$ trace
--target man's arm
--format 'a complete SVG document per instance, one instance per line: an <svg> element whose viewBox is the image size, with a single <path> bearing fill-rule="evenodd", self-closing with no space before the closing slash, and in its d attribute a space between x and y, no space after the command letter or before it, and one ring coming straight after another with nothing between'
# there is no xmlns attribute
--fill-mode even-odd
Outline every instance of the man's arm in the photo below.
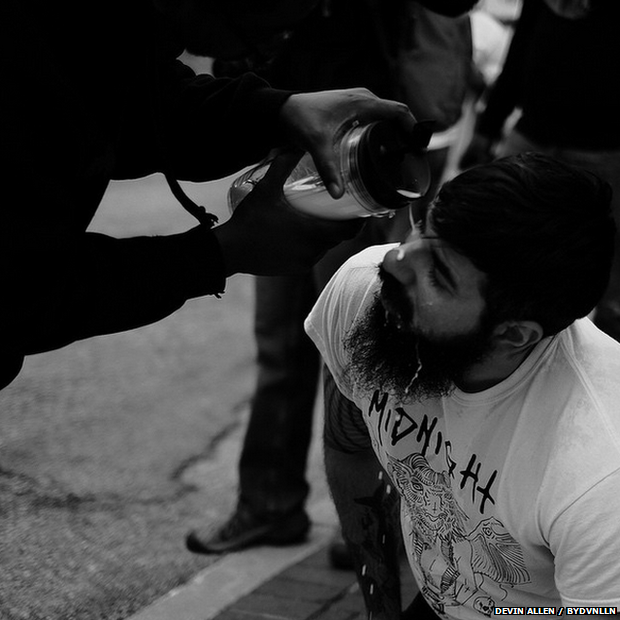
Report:
<svg viewBox="0 0 620 620"><path fill-rule="evenodd" d="M398 620L401 615L401 599L398 554L398 545L400 528L398 518L398 495L388 481L370 445L370 441L359 409L339 392L331 375L325 370L325 462L327 477L340 520L343 536L350 550L368 614L369 620Z"/></svg>

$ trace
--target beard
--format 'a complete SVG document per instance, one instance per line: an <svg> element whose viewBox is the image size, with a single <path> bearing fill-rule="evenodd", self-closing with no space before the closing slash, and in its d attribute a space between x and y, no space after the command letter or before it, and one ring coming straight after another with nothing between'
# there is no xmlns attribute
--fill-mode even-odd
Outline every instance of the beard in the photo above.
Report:
<svg viewBox="0 0 620 620"><path fill-rule="evenodd" d="M353 385L364 393L371 394L377 389L389 393L401 402L418 401L450 395L467 370L487 357L491 348L490 335L492 330L488 323L481 319L479 326L468 332L455 335L426 335L412 329L412 315L411 304L399 282L380 267L381 289L362 318L355 323L345 339L344 346L350 360L346 372Z"/></svg>

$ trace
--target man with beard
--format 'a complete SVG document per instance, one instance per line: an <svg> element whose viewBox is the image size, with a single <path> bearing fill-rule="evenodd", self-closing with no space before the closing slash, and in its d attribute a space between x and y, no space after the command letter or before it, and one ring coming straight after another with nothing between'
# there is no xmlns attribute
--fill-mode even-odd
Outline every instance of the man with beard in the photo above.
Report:
<svg viewBox="0 0 620 620"><path fill-rule="evenodd" d="M605 290L613 252L614 226L610 211L610 188L594 175L532 152L474 168L444 185L423 222L403 244L371 247L348 261L331 280L305 324L326 363L326 469L344 533L354 558L369 617L376 620L418 617L478 618L491 615L494 607L620 605L620 521L620 417L617 406L620 395L620 346L585 318ZM401 616L397 535L389 514L398 502L405 552L421 593Z"/></svg>

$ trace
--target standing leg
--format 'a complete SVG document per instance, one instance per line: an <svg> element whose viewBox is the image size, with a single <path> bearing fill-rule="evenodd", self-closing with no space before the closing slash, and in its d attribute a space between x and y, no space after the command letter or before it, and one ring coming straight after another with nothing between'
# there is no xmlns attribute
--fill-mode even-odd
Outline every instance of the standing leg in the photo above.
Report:
<svg viewBox="0 0 620 620"><path fill-rule="evenodd" d="M312 418L318 381L319 365L318 353L304 330L303 323L316 299L313 277L309 274L300 276L264 277L256 279L256 302L255 333L258 352L258 380L240 463L240 502L246 506L257 516L269 519L302 510L309 490L305 473L312 430Z"/></svg>
<svg viewBox="0 0 620 620"><path fill-rule="evenodd" d="M307 457L312 434L312 419L319 374L319 354L303 329L303 322L317 297L312 275L256 278L255 334L257 346L258 378L239 465L239 497L236 512L215 532L212 527L192 531L186 540L189 550L204 553L220 553L259 544L290 544L303 540L311 526L304 507L309 490L306 474Z"/></svg>

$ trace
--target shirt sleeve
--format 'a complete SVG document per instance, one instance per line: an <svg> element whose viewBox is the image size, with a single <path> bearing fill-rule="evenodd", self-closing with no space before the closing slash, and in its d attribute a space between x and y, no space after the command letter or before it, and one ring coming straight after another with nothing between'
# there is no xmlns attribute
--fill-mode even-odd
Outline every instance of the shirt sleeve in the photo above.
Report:
<svg viewBox="0 0 620 620"><path fill-rule="evenodd" d="M615 470L575 501L557 517L550 531L550 548L555 558L555 575L556 585L565 606L620 606L620 524L620 470Z"/></svg>
<svg viewBox="0 0 620 620"><path fill-rule="evenodd" d="M197 75L179 60L159 63L152 79L158 82L155 98L144 102L143 106L126 107L122 140L116 151L115 178L120 179L141 176L164 168L178 179L201 182L222 178L262 159L270 149L284 145L286 140L279 118L281 107L293 92L271 88L264 80L249 72L237 78L216 78L207 74ZM145 121L143 107L149 108L156 121L157 132ZM145 84L138 96L156 88L151 84Z"/></svg>

